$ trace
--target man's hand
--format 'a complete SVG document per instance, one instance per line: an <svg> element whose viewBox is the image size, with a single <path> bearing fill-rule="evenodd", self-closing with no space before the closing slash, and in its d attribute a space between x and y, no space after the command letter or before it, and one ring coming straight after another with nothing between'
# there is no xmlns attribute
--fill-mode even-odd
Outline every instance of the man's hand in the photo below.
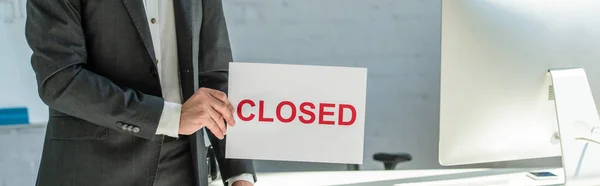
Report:
<svg viewBox="0 0 600 186"><path fill-rule="evenodd" d="M254 184L250 182L243 180L240 180L233 182L234 183L230 186L254 186Z"/></svg>
<svg viewBox="0 0 600 186"><path fill-rule="evenodd" d="M200 88L193 96L182 105L180 120L179 134L189 135L194 133L204 127L208 128L218 139L223 139L226 132L226 125L224 120L231 126L235 125L233 114L233 107L228 100L226 94L217 90L206 88Z"/></svg>

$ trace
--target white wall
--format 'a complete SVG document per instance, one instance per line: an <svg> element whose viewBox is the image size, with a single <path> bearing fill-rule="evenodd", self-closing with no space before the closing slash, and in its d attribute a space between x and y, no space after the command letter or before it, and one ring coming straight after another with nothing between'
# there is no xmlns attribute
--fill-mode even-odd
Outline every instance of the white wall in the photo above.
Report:
<svg viewBox="0 0 600 186"><path fill-rule="evenodd" d="M29 59L31 54L29 47L26 42L24 31L25 19L25 0L0 0L0 96L0 108L7 107L27 107L29 112L29 122L38 123L46 122L48 116L47 107L38 97L36 81Z"/></svg>
<svg viewBox="0 0 600 186"><path fill-rule="evenodd" d="M9 107L28 107L30 122L37 123L41 123L47 121L47 108L38 97L34 74L29 61L29 56L31 53L25 41L24 29L25 21L24 0L0 0L0 108ZM0 186L11 186L34 185L40 158L44 129L40 127L14 128L12 127L0 127Z"/></svg>
<svg viewBox="0 0 600 186"><path fill-rule="evenodd" d="M408 169L427 168L441 168L437 160L440 52L440 17L441 1L436 0L245 0L224 0L235 61L368 67L369 68L365 144L365 164L360 168L369 169L381 169L382 165L371 160L372 155L377 152L408 152L414 156L414 160L399 167ZM9 167L0 169L0 186L9 185L19 185L1 178L15 178L15 172L34 172L27 165L37 165L41 148L43 130L18 130L5 134L0 133L0 155L0 167ZM345 169L344 165L284 162L258 161L256 167L260 171L337 170ZM530 162L527 164L559 166L559 160L554 158ZM522 162L502 163L491 164L496 167L523 165ZM19 178L25 180L34 180L34 174L23 174ZM2 78L9 77L18 74L1 74Z"/></svg>

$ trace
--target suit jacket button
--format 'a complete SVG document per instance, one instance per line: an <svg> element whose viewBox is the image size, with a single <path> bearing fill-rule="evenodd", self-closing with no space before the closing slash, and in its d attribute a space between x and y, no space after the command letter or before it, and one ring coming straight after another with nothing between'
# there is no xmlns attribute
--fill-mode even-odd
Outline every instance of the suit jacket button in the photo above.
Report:
<svg viewBox="0 0 600 186"><path fill-rule="evenodd" d="M127 128L128 131L133 131L133 126L131 125L130 124Z"/></svg>
<svg viewBox="0 0 600 186"><path fill-rule="evenodd" d="M122 127L123 123L119 121L120 122L116 122L117 125L120 129Z"/></svg>
<svg viewBox="0 0 600 186"><path fill-rule="evenodd" d="M125 124L124 123L121 127L122 130L127 130L127 129L129 125Z"/></svg>
<svg viewBox="0 0 600 186"><path fill-rule="evenodd" d="M133 127L133 131L134 133L138 133L140 130L140 128L138 127Z"/></svg>

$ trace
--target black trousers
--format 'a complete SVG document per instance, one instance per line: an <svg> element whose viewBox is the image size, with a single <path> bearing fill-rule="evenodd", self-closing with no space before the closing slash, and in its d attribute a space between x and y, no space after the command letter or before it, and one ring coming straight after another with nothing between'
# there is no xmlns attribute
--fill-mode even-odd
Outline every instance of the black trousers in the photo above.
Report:
<svg viewBox="0 0 600 186"><path fill-rule="evenodd" d="M166 136L159 136L164 139L161 140L162 145L157 173L157 175L154 186L192 186L196 185L193 175L193 165L190 150L190 146L188 138L183 136L177 139Z"/></svg>

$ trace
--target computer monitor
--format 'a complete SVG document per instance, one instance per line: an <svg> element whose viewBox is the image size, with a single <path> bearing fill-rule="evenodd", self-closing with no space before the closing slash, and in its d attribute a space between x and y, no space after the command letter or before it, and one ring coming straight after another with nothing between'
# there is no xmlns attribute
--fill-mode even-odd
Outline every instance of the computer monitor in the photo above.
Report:
<svg viewBox="0 0 600 186"><path fill-rule="evenodd" d="M592 0L585 1L537 0L442 0L441 47L440 125L439 144L439 161L441 165L449 166L561 156L561 145L555 135L558 130L556 111L550 88L551 82L548 69L581 67L587 71L593 93L600 92L600 12L600 1ZM599 96L595 96L597 106Z"/></svg>

